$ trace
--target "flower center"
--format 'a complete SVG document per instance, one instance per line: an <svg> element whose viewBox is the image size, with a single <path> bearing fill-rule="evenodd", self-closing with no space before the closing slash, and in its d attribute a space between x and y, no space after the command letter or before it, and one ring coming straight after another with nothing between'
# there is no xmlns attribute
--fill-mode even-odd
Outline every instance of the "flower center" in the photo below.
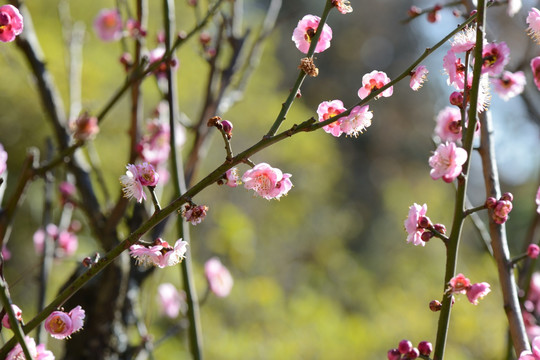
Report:
<svg viewBox="0 0 540 360"><path fill-rule="evenodd" d="M310 42L313 37L314 37L316 31L317 30L310 27L306 29L305 38L305 40Z"/></svg>
<svg viewBox="0 0 540 360"><path fill-rule="evenodd" d="M55 316L51 322L50 323L51 330L56 333L61 333L65 331L66 325L64 321L62 320L60 316Z"/></svg>

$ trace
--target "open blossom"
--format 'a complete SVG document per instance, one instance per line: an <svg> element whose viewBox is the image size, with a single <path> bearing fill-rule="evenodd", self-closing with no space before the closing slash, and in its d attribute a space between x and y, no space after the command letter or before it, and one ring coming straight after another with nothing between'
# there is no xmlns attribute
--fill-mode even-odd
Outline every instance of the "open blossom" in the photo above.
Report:
<svg viewBox="0 0 540 360"><path fill-rule="evenodd" d="M229 271L221 262L217 257L213 257L205 263L205 275L210 289L216 296L221 297L225 297L229 295L233 285L233 279Z"/></svg>
<svg viewBox="0 0 540 360"><path fill-rule="evenodd" d="M507 71L503 71L500 77L492 78L492 83L494 87L495 92L505 101L518 95L522 93L526 84L526 79L523 71L518 71L514 73Z"/></svg>
<svg viewBox="0 0 540 360"><path fill-rule="evenodd" d="M185 311L187 306L185 298L185 294L179 293L175 286L170 283L163 283L158 286L158 298L160 305L160 311L168 317L173 319L177 317L181 311Z"/></svg>
<svg viewBox="0 0 540 360"><path fill-rule="evenodd" d="M36 348L37 354L35 360L55 360L55 356L54 355L51 351L46 349L45 344L39 344Z"/></svg>
<svg viewBox="0 0 540 360"><path fill-rule="evenodd" d="M203 205L195 206L190 205L186 205L186 206L183 212L182 211L182 216L186 221L191 223L192 225L196 225L202 222L206 216L208 209L208 207Z"/></svg>
<svg viewBox="0 0 540 360"><path fill-rule="evenodd" d="M484 46L482 55L483 61L482 69L482 73L487 73L492 76L496 76L500 74L503 70L504 66L508 63L509 59L510 50L505 42L501 42L499 43L491 43Z"/></svg>
<svg viewBox="0 0 540 360"><path fill-rule="evenodd" d="M20 344L18 342L13 348L13 349L9 351L5 360L21 360L25 359L25 355ZM34 339L28 336L25 336L24 340L31 356L35 359L37 356L37 351L36 344Z"/></svg>
<svg viewBox="0 0 540 360"><path fill-rule="evenodd" d="M461 59L455 56L455 51L449 50L443 58L443 68L448 76L447 83L449 85L453 85L456 89L460 90L464 90L465 78L465 65L461 63Z"/></svg>
<svg viewBox="0 0 540 360"><path fill-rule="evenodd" d="M385 73L381 71L374 70L370 73L364 75L362 79L362 87L358 91L358 95L360 99L366 98L371 92L379 89L391 81ZM393 94L393 87L391 86L374 98L377 99L381 96L388 97Z"/></svg>
<svg viewBox="0 0 540 360"><path fill-rule="evenodd" d="M421 206L415 203L409 208L409 213L407 218L404 222L405 229L408 233L407 240L408 243L411 243L416 246L419 245L425 246L425 241L422 240L422 235L426 229L419 226L419 220L426 215L427 211L427 207L426 203Z"/></svg>
<svg viewBox="0 0 540 360"><path fill-rule="evenodd" d="M85 313L81 306L77 306L68 313L61 311L54 311L48 316L44 323L45 330L54 338L61 339L69 338L72 334L82 329L84 323Z"/></svg>
<svg viewBox="0 0 540 360"><path fill-rule="evenodd" d="M462 135L461 122L461 113L459 109L455 107L447 106L438 113L436 117L436 122L435 133L440 139L443 142L449 141L454 142L460 140Z"/></svg>
<svg viewBox="0 0 540 360"><path fill-rule="evenodd" d="M343 105L342 101L338 100L333 100L331 101L325 101L319 104L317 111L318 117L320 122L327 120L347 110ZM336 137L339 137L343 132L340 127L343 118L341 118L336 121L329 124L323 127L324 131L331 134Z"/></svg>
<svg viewBox="0 0 540 360"><path fill-rule="evenodd" d="M125 198L134 198L139 202L146 198L146 194L144 192L143 186L156 186L159 179L159 175L151 164L145 162L145 163L136 165L132 164L128 164L126 174L120 177L120 181L122 185L122 190Z"/></svg>
<svg viewBox="0 0 540 360"><path fill-rule="evenodd" d="M357 106L352 109L349 115L344 117L340 119L341 121L340 128L346 135L351 136L357 137L359 133L362 134L364 130L371 125L373 114L369 109L369 104L364 106Z"/></svg>
<svg viewBox="0 0 540 360"><path fill-rule="evenodd" d="M540 11L536 8L533 7L529 12L527 17L526 20L527 24L529 25L527 29L528 33L533 40L538 43L540 43Z"/></svg>
<svg viewBox="0 0 540 360"><path fill-rule="evenodd" d="M132 245L130 248L130 255L136 259L137 264L152 265L161 268L175 265L179 263L184 259L187 249L187 243L181 239L178 239L173 248L165 241L159 238L157 238L153 245L148 247L140 245Z"/></svg>
<svg viewBox="0 0 540 360"><path fill-rule="evenodd" d="M0 176L5 172L7 168L7 164L8 154L4 149L4 148L0 142Z"/></svg>
<svg viewBox="0 0 540 360"><path fill-rule="evenodd" d="M483 283L477 283L473 284L467 289L466 294L468 299L472 304L477 305L479 300L483 298L485 296L491 291L490 286L490 284L486 282L481 282Z"/></svg>
<svg viewBox="0 0 540 360"><path fill-rule="evenodd" d="M239 178L238 168L234 167L226 171L225 176L225 184L230 187L237 187L241 182Z"/></svg>
<svg viewBox="0 0 540 360"><path fill-rule="evenodd" d="M152 165L146 162L143 163L137 166L137 167L139 174L139 179L142 185L145 186L156 186L158 182L159 178L159 174L157 173Z"/></svg>
<svg viewBox="0 0 540 360"><path fill-rule="evenodd" d="M99 38L104 41L114 41L118 40L122 37L123 33L123 29L122 20L119 12L115 9L102 9L98 14L93 22L93 26L96 33Z"/></svg>
<svg viewBox="0 0 540 360"><path fill-rule="evenodd" d="M421 65L416 68L416 69L412 71L411 75L410 84L411 89L415 91L419 90L422 86L425 81L426 81L428 72L429 72L426 67L427 66Z"/></svg>
<svg viewBox="0 0 540 360"><path fill-rule="evenodd" d="M451 142L439 145L433 155L429 159L429 164L432 168L430 174L432 179L436 180L442 177L443 181L450 183L461 173L463 165L467 159L467 153L463 148L457 147L455 143Z"/></svg>
<svg viewBox="0 0 540 360"><path fill-rule="evenodd" d="M317 30L320 20L319 16L310 15L306 15L299 21L297 26L293 32L292 39L299 50L305 54L307 53L311 44L311 41ZM315 49L315 53L319 53L329 48L332 37L332 29L325 23Z"/></svg>
<svg viewBox="0 0 540 360"><path fill-rule="evenodd" d="M460 273L453 277L449 282L448 293L453 294L464 294L468 291L467 290L471 285L471 284L470 280Z"/></svg>
<svg viewBox="0 0 540 360"><path fill-rule="evenodd" d="M244 173L242 180L246 189L252 189L260 196L268 200L273 199L279 199L281 196L286 195L293 185L290 180L291 174L283 173L280 169L272 168L268 163L260 163Z"/></svg>
<svg viewBox="0 0 540 360"><path fill-rule="evenodd" d="M540 91L540 56L533 58L530 63L531 68L533 73L533 79L535 84Z"/></svg>
<svg viewBox="0 0 540 360"><path fill-rule="evenodd" d="M22 322L22 311L17 305L13 304L11 306L15 315L16 319L20 322ZM2 325L4 328L11 329L11 326L9 322L9 317L7 313L3 316L2 321Z"/></svg>
<svg viewBox="0 0 540 360"><path fill-rule="evenodd" d="M22 33L24 25L23 22L23 18L18 9L12 5L7 4L0 7L0 41L5 42L10 42L14 40L16 36Z"/></svg>
<svg viewBox="0 0 540 360"><path fill-rule="evenodd" d="M347 0L332 0L332 4L336 7L339 12L343 14L351 13L353 10L351 6L350 7L350 2Z"/></svg>
<svg viewBox="0 0 540 360"><path fill-rule="evenodd" d="M471 50L476 44L476 28L471 26L467 26L461 31L452 38L451 43L451 51L455 53L465 52Z"/></svg>

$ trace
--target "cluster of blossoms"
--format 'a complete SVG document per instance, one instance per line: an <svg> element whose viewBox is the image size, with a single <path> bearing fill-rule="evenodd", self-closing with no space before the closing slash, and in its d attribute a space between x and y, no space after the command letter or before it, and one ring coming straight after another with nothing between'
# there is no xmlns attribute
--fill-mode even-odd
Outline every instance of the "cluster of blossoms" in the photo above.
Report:
<svg viewBox="0 0 540 360"><path fill-rule="evenodd" d="M344 133L349 136L357 136L370 126L373 115L371 111L369 111L369 105L357 106L351 110L349 115L344 116L333 122L323 127L324 131L331 134L336 137L340 136ZM343 104L340 100L334 100L330 101L325 101L319 104L317 111L319 122L325 121L340 114L346 110Z"/></svg>
<svg viewBox="0 0 540 360"><path fill-rule="evenodd" d="M0 41L5 42L10 42L15 40L16 36L22 33L24 27L23 18L18 9L13 6L8 4L0 7Z"/></svg>
<svg viewBox="0 0 540 360"><path fill-rule="evenodd" d="M260 163L244 173L242 180L245 188L254 190L256 194L268 200L273 199L278 199L282 196L286 195L293 185L290 179L291 174L287 173L283 173L280 169L271 167L268 163Z"/></svg>
<svg viewBox="0 0 540 360"><path fill-rule="evenodd" d="M494 222L498 224L504 224L508 219L508 215L513 207L512 203L513 199L513 195L507 192L502 195L498 201L492 197L487 198L485 204L487 208L492 210L491 215Z"/></svg>
<svg viewBox="0 0 540 360"><path fill-rule="evenodd" d="M157 293L161 312L166 316L172 319L176 318L181 312L184 313L187 311L186 295L184 291L179 292L173 284L169 283L163 283L158 286Z"/></svg>
<svg viewBox="0 0 540 360"><path fill-rule="evenodd" d="M431 343L427 341L421 341L417 347L413 347L413 345L411 341L404 339L399 343L397 348L391 349L388 351L387 356L388 360L412 360L417 359L420 355L425 356L429 356L433 350L433 347Z"/></svg>
<svg viewBox="0 0 540 360"><path fill-rule="evenodd" d="M162 268L175 265L179 263L184 259L187 249L188 242L178 239L173 248L165 241L158 237L151 246L133 245L130 248L130 255L136 259L137 264L156 266L157 267Z"/></svg>
<svg viewBox="0 0 540 360"><path fill-rule="evenodd" d="M29 336L25 336L25 342L30 354L34 360L54 360L55 358L52 352L46 349L44 344L36 345L35 340ZM26 359L22 348L20 344L17 344L7 355L6 360L21 360Z"/></svg>
<svg viewBox="0 0 540 360"><path fill-rule="evenodd" d="M207 280L209 289L218 297L225 297L229 295L233 286L233 280L232 276L229 271L221 262L216 256L206 261L204 268L205 276Z"/></svg>
<svg viewBox="0 0 540 360"><path fill-rule="evenodd" d="M133 164L128 164L126 174L120 177L120 182L122 185L122 190L126 199L134 198L139 202L146 198L143 187L146 186L152 187L156 186L159 179L159 175L151 164L146 162L144 163L135 165Z"/></svg>
<svg viewBox="0 0 540 360"><path fill-rule="evenodd" d="M446 232L446 227L442 224L432 224L430 219L426 215L427 211L427 207L426 203L421 206L415 203L409 207L409 213L407 218L404 222L405 229L408 233L407 242L416 246L419 245L423 246L435 235L435 231L440 234L444 235Z"/></svg>
<svg viewBox="0 0 540 360"><path fill-rule="evenodd" d="M454 277L449 281L448 286L446 292L448 295L459 294L466 294L468 299L472 304L477 305L479 300L485 296L491 291L490 284L486 282L478 283L471 284L470 280L460 273Z"/></svg>
<svg viewBox="0 0 540 360"><path fill-rule="evenodd" d="M46 237L49 236L54 241L55 247L55 256L59 258L73 255L78 247L78 239L75 231L79 229L80 225L78 222L74 222L68 229L60 231L56 225L51 223L46 226L45 229L38 229L33 236L34 247L37 254L42 254L43 252Z"/></svg>
<svg viewBox="0 0 540 360"><path fill-rule="evenodd" d="M44 323L45 330L53 337L57 339L62 339L69 338L74 333L82 329L84 323L85 313L81 306L77 306L67 313L63 311L54 311L48 316Z"/></svg>

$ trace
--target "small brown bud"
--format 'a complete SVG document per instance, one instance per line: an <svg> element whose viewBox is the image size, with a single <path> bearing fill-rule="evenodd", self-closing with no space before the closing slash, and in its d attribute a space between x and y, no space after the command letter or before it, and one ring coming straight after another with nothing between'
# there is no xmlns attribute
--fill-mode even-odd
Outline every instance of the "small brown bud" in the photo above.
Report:
<svg viewBox="0 0 540 360"><path fill-rule="evenodd" d="M306 58L302 58L300 64L298 68L305 72L308 76L314 77L318 76L319 71L316 67L314 63L312 58L310 58L304 57Z"/></svg>
<svg viewBox="0 0 540 360"><path fill-rule="evenodd" d="M210 118L207 123L207 126L210 127L216 126L217 127L221 127L220 120L221 122L222 118L218 116L213 116L215 117Z"/></svg>

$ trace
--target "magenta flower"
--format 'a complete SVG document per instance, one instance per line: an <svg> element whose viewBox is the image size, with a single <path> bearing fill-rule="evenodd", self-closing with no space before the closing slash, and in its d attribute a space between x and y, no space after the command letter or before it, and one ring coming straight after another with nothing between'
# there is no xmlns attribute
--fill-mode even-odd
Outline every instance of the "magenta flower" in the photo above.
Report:
<svg viewBox="0 0 540 360"><path fill-rule="evenodd" d="M508 215L511 211L513 207L512 202L508 200L499 200L494 207L492 217L495 223L500 224L501 224L505 223L508 219Z"/></svg>
<svg viewBox="0 0 540 360"><path fill-rule="evenodd" d="M327 120L347 110L343 105L342 101L338 100L333 100L331 101L325 101L319 104L317 111L319 118L319 122ZM324 131L331 134L336 137L339 137L343 132L340 127L343 117L323 127Z"/></svg>
<svg viewBox="0 0 540 360"><path fill-rule="evenodd" d="M479 300L483 298L485 296L491 291L490 286L490 284L486 282L481 282L483 283L477 283L473 284L467 289L466 294L468 299L472 304L477 305Z"/></svg>
<svg viewBox="0 0 540 360"><path fill-rule="evenodd" d="M15 314L16 319L20 322L22 322L22 311L17 305L13 304L11 306ZM4 328L11 329L11 327L9 321L9 317L6 312L2 319L2 325Z"/></svg>
<svg viewBox="0 0 540 360"><path fill-rule="evenodd" d="M239 177L238 169L235 167L226 171L225 176L226 181L225 184L230 187L236 187L240 184L241 184Z"/></svg>
<svg viewBox="0 0 540 360"><path fill-rule="evenodd" d="M61 311L54 311L48 316L44 323L45 330L53 337L57 339L62 339L69 338L74 333L82 329L85 313L79 305L68 313Z"/></svg>
<svg viewBox="0 0 540 360"><path fill-rule="evenodd" d="M381 71L375 70L370 73L364 75L362 79L362 87L358 91L358 95L360 99L366 98L372 91L377 90L381 88L385 85L391 81L385 73ZM391 96L393 93L393 87L391 86L374 98L377 99L382 96L387 97Z"/></svg>
<svg viewBox="0 0 540 360"><path fill-rule="evenodd" d="M429 159L429 164L432 168L430 174L432 179L436 180L442 177L443 181L450 183L461 174L462 166L467 159L467 153L463 148L457 147L455 143L451 142L439 145L433 155Z"/></svg>
<svg viewBox="0 0 540 360"><path fill-rule="evenodd" d="M509 61L510 50L505 42L498 43L491 43L484 46L482 56L483 58L482 73L487 73L492 76L497 76L502 72L504 67Z"/></svg>
<svg viewBox="0 0 540 360"><path fill-rule="evenodd" d="M122 37L123 33L123 29L122 20L119 12L115 9L102 9L98 14L95 19L93 25L95 31L97 35L101 40L109 42L118 40Z"/></svg>
<svg viewBox="0 0 540 360"><path fill-rule="evenodd" d="M5 172L7 168L7 164L8 154L4 149L4 148L0 142L0 176Z"/></svg>
<svg viewBox="0 0 540 360"><path fill-rule="evenodd" d="M17 8L13 6L8 4L0 7L0 41L5 42L10 42L14 40L16 36L22 33L24 25L22 16Z"/></svg>
<svg viewBox="0 0 540 360"><path fill-rule="evenodd" d="M160 305L160 309L163 314L172 319L176 318L179 315L180 311L185 311L187 306L185 298L185 294L179 293L175 286L170 283L163 283L158 286L158 298Z"/></svg>
<svg viewBox="0 0 540 360"><path fill-rule="evenodd" d="M495 92L505 101L518 95L522 93L524 89L526 83L526 79L523 71L519 71L514 73L507 71L503 71L500 77L492 78L492 83L494 87Z"/></svg>
<svg viewBox="0 0 540 360"><path fill-rule="evenodd" d="M461 59L456 57L455 52L450 49L443 58L443 68L448 75L447 84L452 85L457 89L462 91L464 89L465 73L465 65L461 63Z"/></svg>
<svg viewBox="0 0 540 360"><path fill-rule="evenodd" d="M425 231L425 228L420 227L418 223L420 219L426 215L427 211L427 207L426 203L421 206L415 203L409 208L409 213L407 218L404 222L405 229L408 234L407 239L407 243L411 243L416 246L420 245L425 247L425 241L422 240L422 235Z"/></svg>
<svg viewBox="0 0 540 360"><path fill-rule="evenodd" d="M540 90L540 56L539 56L532 59L530 64L532 69L534 82L538 89Z"/></svg>
<svg viewBox="0 0 540 360"><path fill-rule="evenodd" d="M467 26L461 31L457 34L454 37L451 41L451 51L455 53L465 52L471 50L475 47L476 43L476 28Z"/></svg>
<svg viewBox="0 0 540 360"><path fill-rule="evenodd" d="M343 14L351 13L353 10L351 6L350 7L350 2L347 0L332 0L332 4L336 7L339 12Z"/></svg>
<svg viewBox="0 0 540 360"><path fill-rule="evenodd" d="M530 244L527 249L527 256L532 259L536 259L540 254L540 247L536 244Z"/></svg>
<svg viewBox="0 0 540 360"><path fill-rule="evenodd" d="M73 233L69 231L63 230L58 235L56 242L58 246L58 250L57 252L59 257L66 256L70 256L74 254L78 247L78 237Z"/></svg>
<svg viewBox="0 0 540 360"><path fill-rule="evenodd" d="M420 89L425 81L427 80L427 75L429 71L427 70L426 66L422 65L421 65L416 68L416 69L412 71L411 76L410 82L410 86L413 91L416 91Z"/></svg>
<svg viewBox="0 0 540 360"><path fill-rule="evenodd" d="M448 294L465 294L469 288L470 288L471 284L470 280L460 273L453 277L449 282L449 286L447 290Z"/></svg>
<svg viewBox="0 0 540 360"><path fill-rule="evenodd" d="M221 262L217 257L213 257L205 263L205 275L210 289L216 296L221 297L225 297L229 295L233 285L233 279L229 271Z"/></svg>
<svg viewBox="0 0 540 360"><path fill-rule="evenodd" d="M449 141L454 142L460 140L462 135L461 122L461 113L459 109L455 107L447 106L438 113L436 117L436 122L435 133L441 141L445 142Z"/></svg>
<svg viewBox="0 0 540 360"><path fill-rule="evenodd" d="M530 36L535 42L540 43L540 11L536 8L533 7L529 12L526 21L529 26L528 25L527 31Z"/></svg>
<svg viewBox="0 0 540 360"><path fill-rule="evenodd" d="M352 136L356 137L364 131L371 125L371 121L373 114L369 109L369 104L364 106L357 106L352 109L349 115L344 117L339 120L341 120L340 129L348 136Z"/></svg>
<svg viewBox="0 0 540 360"><path fill-rule="evenodd" d="M242 178L242 180L246 189L253 189L256 194L268 200L273 199L279 199L281 196L286 195L293 185L290 179L291 175L287 173L284 174L280 169L272 168L268 163L259 163L253 168L245 172Z"/></svg>
<svg viewBox="0 0 540 360"><path fill-rule="evenodd" d="M189 222L193 225L196 225L200 223L205 219L208 209L208 207L203 205L196 206L186 205L186 207L182 213L182 217L188 222Z"/></svg>
<svg viewBox="0 0 540 360"><path fill-rule="evenodd" d="M540 360L540 336L536 336L532 341L531 348L532 346L532 352L527 350L522 352L518 360Z"/></svg>
<svg viewBox="0 0 540 360"><path fill-rule="evenodd" d="M311 44L311 40L316 32L320 22L320 17L312 15L306 15L299 21L297 26L293 32L292 39L299 50L305 54L307 53ZM332 29L325 23L315 49L315 53L319 53L324 51L330 47L330 42L332 38Z"/></svg>
<svg viewBox="0 0 540 360"><path fill-rule="evenodd" d="M139 178L141 185L146 186L156 186L158 182L159 178L159 175L151 164L145 162L139 165L136 165L139 174Z"/></svg>
<svg viewBox="0 0 540 360"><path fill-rule="evenodd" d="M540 186L537 191L536 198L536 205L538 206L537 211L539 214L540 212Z"/></svg>
<svg viewBox="0 0 540 360"><path fill-rule="evenodd" d="M7 360L23 360L25 359L25 355L20 344L18 342L13 348L7 355L8 356L4 359ZM34 339L29 337L30 336L25 336L24 340L32 358L35 359L37 356L37 349L36 344Z"/></svg>

